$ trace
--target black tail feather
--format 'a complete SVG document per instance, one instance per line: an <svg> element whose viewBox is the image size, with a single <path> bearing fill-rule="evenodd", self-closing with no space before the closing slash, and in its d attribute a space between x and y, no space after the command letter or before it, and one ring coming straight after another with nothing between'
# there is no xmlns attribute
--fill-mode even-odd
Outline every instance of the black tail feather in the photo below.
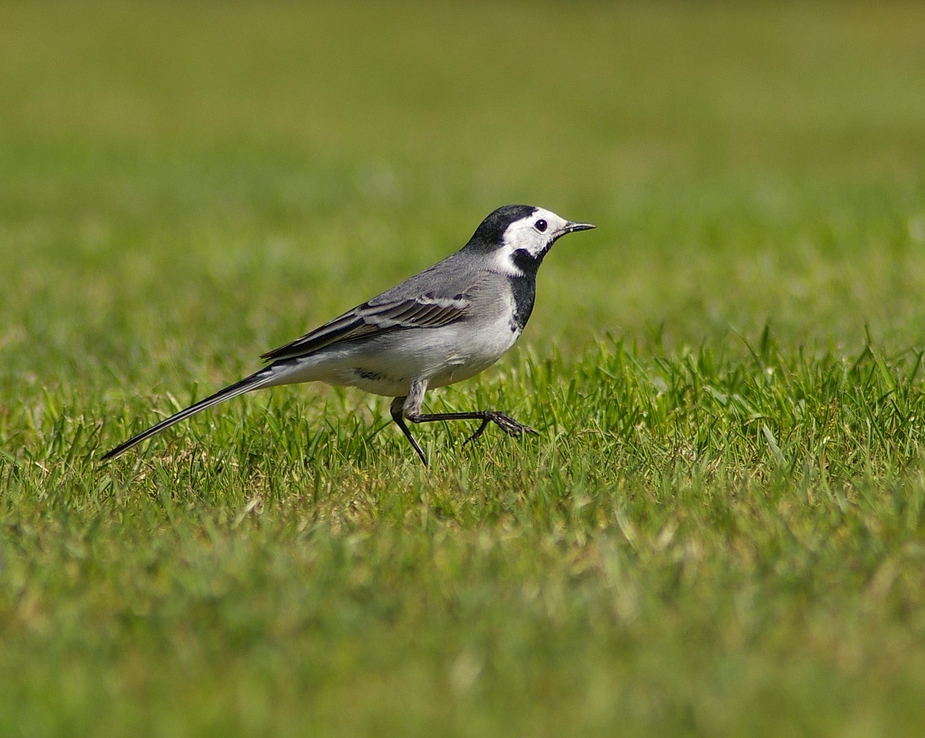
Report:
<svg viewBox="0 0 925 738"><path fill-rule="evenodd" d="M274 372L268 367L249 376L225 388L181 411L163 420L139 434L117 446L101 457L102 461L110 460L169 427L219 403L263 386L273 378Z"/></svg>

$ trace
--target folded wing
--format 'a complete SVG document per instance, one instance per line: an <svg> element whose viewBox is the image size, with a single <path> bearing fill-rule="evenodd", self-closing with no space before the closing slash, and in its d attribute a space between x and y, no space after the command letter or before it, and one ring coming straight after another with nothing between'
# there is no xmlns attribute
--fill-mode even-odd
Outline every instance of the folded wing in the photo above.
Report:
<svg viewBox="0 0 925 738"><path fill-rule="evenodd" d="M416 298L384 300L376 298L355 308L297 339L285 345L263 354L261 358L269 362L305 356L334 344L361 339L396 330L416 328L434 328L450 324L464 317L471 301L462 293L452 297L439 297L429 293Z"/></svg>

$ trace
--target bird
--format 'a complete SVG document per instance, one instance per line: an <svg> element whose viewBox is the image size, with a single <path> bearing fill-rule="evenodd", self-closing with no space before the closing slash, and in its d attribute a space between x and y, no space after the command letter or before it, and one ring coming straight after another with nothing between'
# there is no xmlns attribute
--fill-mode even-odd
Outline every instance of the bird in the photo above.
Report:
<svg viewBox="0 0 925 738"><path fill-rule="evenodd" d="M593 224L568 221L548 209L527 205L507 205L490 212L461 249L428 268L298 338L261 356L266 365L261 369L165 419L106 452L101 460L110 460L173 425L231 398L262 388L317 381L336 386L352 386L376 395L391 397L390 415L426 467L429 460L405 421L416 424L440 421L482 421L463 445L479 439L492 422L511 437L537 433L534 429L497 410L423 414L425 391L467 380L491 366L514 345L526 326L534 307L537 271L553 244L564 235L594 228Z"/></svg>

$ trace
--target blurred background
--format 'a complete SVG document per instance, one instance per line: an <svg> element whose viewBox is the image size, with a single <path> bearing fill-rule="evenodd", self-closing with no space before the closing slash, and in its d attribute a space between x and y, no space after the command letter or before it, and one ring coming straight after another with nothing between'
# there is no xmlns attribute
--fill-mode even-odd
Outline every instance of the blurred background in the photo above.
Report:
<svg viewBox="0 0 925 738"><path fill-rule="evenodd" d="M31 371L38 357L88 364L103 358L128 379L159 357L232 352L249 368L251 356L294 336L460 247L485 215L500 204L526 201L599 226L594 234L559 244L541 273L539 302L526 340L573 350L608 332L645 344L725 342L734 331L753 337L767 323L785 344L863 346L866 330L897 349L921 341L925 324L925 6L915 3L635 3L89 2L85 3L4 3L0 8L0 345L11 358L8 371Z"/></svg>
<svg viewBox="0 0 925 738"><path fill-rule="evenodd" d="M905 2L187 2L20 2L0 1L0 632L0 735L612 735L617 724L629 735L921 735L925 675L925 487L920 373L925 334L925 3ZM431 409L505 408L544 432L525 444L496 435L460 450L463 429L430 428L420 435L435 462L425 473L388 420L385 401L323 388L281 390L227 406L106 467L98 454L158 417L257 368L260 355L458 249L490 210L517 201L538 204L599 229L560 241L540 270L537 306L519 349L489 374L428 398Z"/></svg>

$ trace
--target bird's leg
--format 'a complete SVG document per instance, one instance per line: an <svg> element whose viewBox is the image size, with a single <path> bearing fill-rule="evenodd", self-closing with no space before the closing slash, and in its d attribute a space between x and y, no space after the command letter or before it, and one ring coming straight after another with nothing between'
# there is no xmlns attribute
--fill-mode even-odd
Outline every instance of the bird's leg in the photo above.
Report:
<svg viewBox="0 0 925 738"><path fill-rule="evenodd" d="M417 382L412 384L411 390L408 397L404 402L403 411L404 417L414 423L420 423L457 420L481 420L482 422L478 429L465 441L464 445L481 437L489 424L493 422L506 433L511 436L518 436L525 433L536 434L535 430L528 426L520 423L504 413L492 410L450 413L424 414L420 413L427 384Z"/></svg>
<svg viewBox="0 0 925 738"><path fill-rule="evenodd" d="M463 445L476 440L483 434L489 424L493 422L507 434L514 437L524 434L537 434L536 430L519 422L502 412L490 410L466 412L406 415L407 419L414 423L422 423L440 421L463 420L481 420L482 422L479 428L467 439Z"/></svg>
<svg viewBox="0 0 925 738"><path fill-rule="evenodd" d="M392 402L390 408L391 417L402 431L424 464L428 464L426 457L404 420L414 423L422 423L458 420L482 420L479 428L464 442L463 446L480 438L490 423L494 423L507 434L514 437L524 434L537 434L536 430L517 421L503 412L490 410L448 413L424 414L420 412L426 389L426 381L413 382L406 397L396 397Z"/></svg>
<svg viewBox="0 0 925 738"><path fill-rule="evenodd" d="M392 402L390 408L391 417L399 427L414 449L426 467L428 464L426 456L411 432L404 420L403 413L403 407L407 397L396 397Z"/></svg>

